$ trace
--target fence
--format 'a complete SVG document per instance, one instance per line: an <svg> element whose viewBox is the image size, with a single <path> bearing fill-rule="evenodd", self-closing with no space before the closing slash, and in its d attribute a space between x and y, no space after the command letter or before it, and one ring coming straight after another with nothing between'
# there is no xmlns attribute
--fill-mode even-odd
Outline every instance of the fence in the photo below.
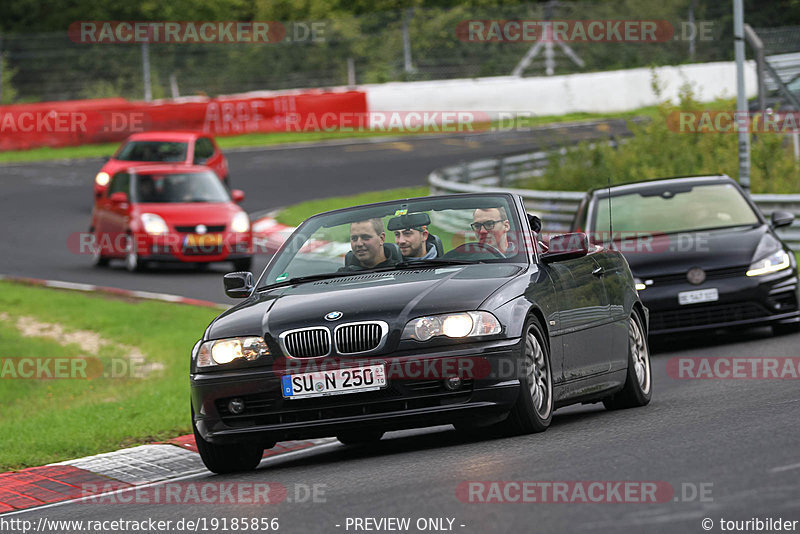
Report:
<svg viewBox="0 0 800 534"><path fill-rule="evenodd" d="M520 154L477 160L435 170L429 175L428 180L432 194L467 193L493 191L504 191L518 194L522 197L529 212L537 215L543 220L543 231L550 233L566 232L570 229L570 224L584 193L571 191L543 191L513 188L514 183L524 179L540 176L549 163L553 151L538 151L533 153ZM800 195L755 194L751 196L765 217L778 210L794 213L796 218L792 226L776 230L793 250L800 251ZM563 153L567 149L555 149Z"/></svg>
<svg viewBox="0 0 800 534"><path fill-rule="evenodd" d="M535 76L611 70L733 59L728 14L702 6L687 7L685 2L654 1L612 4L603 2L552 2L483 7L460 5L447 8L421 7L355 15L342 13L333 18L317 20L279 21L285 28L283 39L268 43L113 43L74 42L66 32L32 34L8 33L0 36L0 53L3 57L3 103L117 97L133 99L204 95L209 96L261 90L342 86L355 84L518 75ZM664 21L674 32L674 37L660 42L599 42L543 43L540 52L533 54L534 42L471 42L458 33L458 27L471 20L495 21L590 20L620 21L625 20Z"/></svg>

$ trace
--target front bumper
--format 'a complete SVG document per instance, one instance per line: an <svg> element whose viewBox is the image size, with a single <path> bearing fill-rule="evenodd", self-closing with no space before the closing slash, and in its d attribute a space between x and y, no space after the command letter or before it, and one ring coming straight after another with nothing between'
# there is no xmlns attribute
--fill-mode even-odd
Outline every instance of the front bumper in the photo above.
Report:
<svg viewBox="0 0 800 534"><path fill-rule="evenodd" d="M758 277L748 277L744 274L708 280L697 286L684 281L660 284L655 284L639 292L642 303L650 309L650 334L654 335L741 326L777 323L788 323L800 321L798 306L800 295L797 273L791 268L786 271ZM678 292L711 289L718 289L719 299L713 302L682 305L678 304Z"/></svg>
<svg viewBox="0 0 800 534"><path fill-rule="evenodd" d="M441 348L429 352L397 353L369 358L369 364L379 359L385 362L388 370L401 369L410 361L481 361L481 371L462 381L462 387L454 391L446 390L440 376L406 376L389 373L388 388L376 391L303 399L284 399L281 393L281 377L284 373L277 361L272 368L260 367L234 371L196 373L191 376L191 394L196 427L205 440L215 443L227 443L243 441L260 441L265 442L333 436L348 430L376 429L386 431L478 420L489 422L502 420L515 403L519 389L519 380L512 372L519 348L519 339L512 339ZM246 410L237 416L229 412L226 405L233 398L243 399ZM349 365L358 362L358 358L349 358Z"/></svg>

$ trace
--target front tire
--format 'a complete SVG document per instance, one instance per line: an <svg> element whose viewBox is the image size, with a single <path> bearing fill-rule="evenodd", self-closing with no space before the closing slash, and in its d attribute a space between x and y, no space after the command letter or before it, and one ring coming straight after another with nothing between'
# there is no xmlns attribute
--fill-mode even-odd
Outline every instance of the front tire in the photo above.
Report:
<svg viewBox="0 0 800 534"><path fill-rule="evenodd" d="M93 234L94 242L92 246L92 262L95 267L104 267L108 266L110 259L102 254L102 248L97 237L97 234L95 234L93 228L89 230Z"/></svg>
<svg viewBox="0 0 800 534"><path fill-rule="evenodd" d="M348 432L337 435L337 439L344 445L348 445L367 444L377 442L383 437L384 433L383 431L355 431L353 432Z"/></svg>
<svg viewBox="0 0 800 534"><path fill-rule="evenodd" d="M505 434L513 435L543 432L549 427L552 420L553 408L553 390L551 366L549 353L542 328L534 318L529 318L524 326L521 342L520 388L517 400L507 419L501 423L501 427Z"/></svg>
<svg viewBox="0 0 800 534"><path fill-rule="evenodd" d="M193 420L192 424L195 440L201 459L208 470L218 474L224 474L254 470L259 464L263 455L264 447L253 444L242 444L220 445L213 444L204 440L198 431Z"/></svg>
<svg viewBox="0 0 800 534"><path fill-rule="evenodd" d="M141 272L145 270L145 262L140 257L136 249L134 240L131 235L127 235L126 250L124 262L125 262L125 268L130 272Z"/></svg>
<svg viewBox="0 0 800 534"><path fill-rule="evenodd" d="M628 365L625 385L621 391L603 400L604 406L610 410L623 409L644 406L650 402L652 394L652 381L648 342L639 313L634 311L629 319L628 340Z"/></svg>
<svg viewBox="0 0 800 534"><path fill-rule="evenodd" d="M789 335L794 334L800 332L800 322L793 323L783 324L777 323L772 325L772 330L774 335L778 336Z"/></svg>

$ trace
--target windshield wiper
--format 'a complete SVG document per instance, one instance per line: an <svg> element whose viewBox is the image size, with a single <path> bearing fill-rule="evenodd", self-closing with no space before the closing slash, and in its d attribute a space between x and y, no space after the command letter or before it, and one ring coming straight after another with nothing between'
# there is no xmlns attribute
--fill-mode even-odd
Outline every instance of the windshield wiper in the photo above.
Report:
<svg viewBox="0 0 800 534"><path fill-rule="evenodd" d="M447 259L441 259L434 258L430 259L406 260L398 263L391 267L391 269L404 269L421 267L440 266L467 265L475 264L480 262L463 260Z"/></svg>
<svg viewBox="0 0 800 534"><path fill-rule="evenodd" d="M311 275L291 278L260 287L259 290L264 290L278 287L322 280L334 278L352 276L355 274L359 274L364 271L351 271L347 272L334 272Z"/></svg>

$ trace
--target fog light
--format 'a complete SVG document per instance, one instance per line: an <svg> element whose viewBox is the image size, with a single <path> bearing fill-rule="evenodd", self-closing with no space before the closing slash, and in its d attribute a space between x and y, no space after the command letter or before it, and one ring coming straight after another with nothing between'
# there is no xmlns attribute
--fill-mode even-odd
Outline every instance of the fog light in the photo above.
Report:
<svg viewBox="0 0 800 534"><path fill-rule="evenodd" d="M237 415L243 413L245 408L245 405L243 400L239 398L236 398L231 400L228 404L228 408L231 413Z"/></svg>
<svg viewBox="0 0 800 534"><path fill-rule="evenodd" d="M452 391L456 390L460 388L462 383L461 379L458 377L451 377L444 380L444 385L446 389Z"/></svg>

